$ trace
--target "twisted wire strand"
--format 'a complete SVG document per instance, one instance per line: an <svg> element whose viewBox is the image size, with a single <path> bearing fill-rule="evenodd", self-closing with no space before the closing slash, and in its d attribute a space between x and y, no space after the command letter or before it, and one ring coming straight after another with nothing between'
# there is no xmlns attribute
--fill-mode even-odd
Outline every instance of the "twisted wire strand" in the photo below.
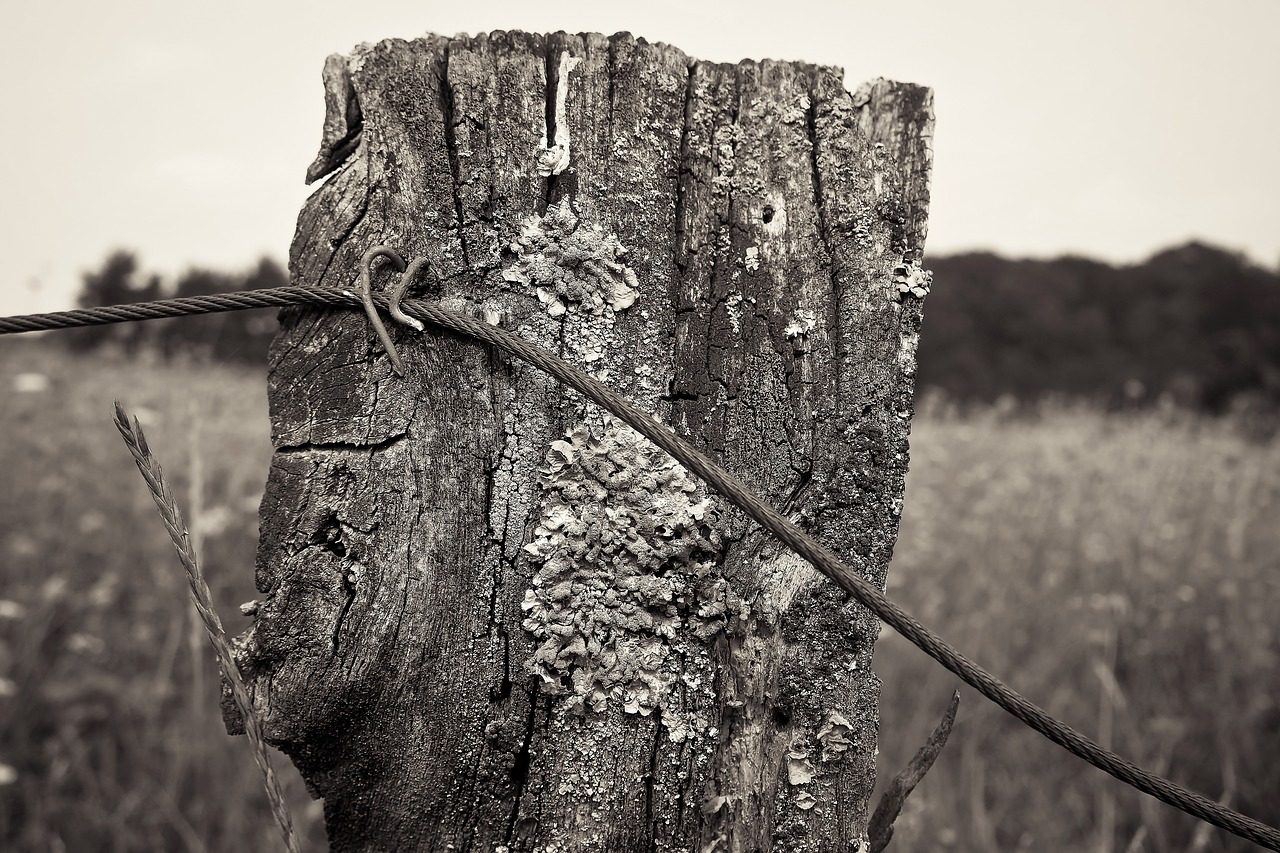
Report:
<svg viewBox="0 0 1280 853"><path fill-rule="evenodd" d="M355 295L336 290L300 287L282 287L203 296L196 296L58 312L4 317L0 318L0 334L20 333L184 316L268 307L282 307L307 303L334 306L361 304Z"/></svg>
<svg viewBox="0 0 1280 853"><path fill-rule="evenodd" d="M1274 851L1280 851L1280 831L1144 769L1100 745L1056 718L1000 681L929 630L828 549L754 495L744 484L631 402L557 356L495 326L420 300L410 300L400 306L407 315L495 346L547 372L627 423L719 491L723 496L831 579L890 627L992 702L1060 747L1127 784L1197 818ZM307 303L331 306L360 306L360 300L353 294L326 288L288 287L49 314L0 318L0 334L251 308ZM383 311L388 308L387 296L375 294L372 299Z"/></svg>
<svg viewBox="0 0 1280 853"><path fill-rule="evenodd" d="M147 485L188 579L190 599L206 629L220 667L230 685L234 701L244 721L246 735L252 747L255 760L262 774L271 810L281 830L288 853L299 853L300 848L290 815L272 766L258 717L225 638L225 631L212 601L210 592L199 564L181 513L164 477L161 466L151 453L140 424L135 417L131 423L120 402L115 402L115 423Z"/></svg>

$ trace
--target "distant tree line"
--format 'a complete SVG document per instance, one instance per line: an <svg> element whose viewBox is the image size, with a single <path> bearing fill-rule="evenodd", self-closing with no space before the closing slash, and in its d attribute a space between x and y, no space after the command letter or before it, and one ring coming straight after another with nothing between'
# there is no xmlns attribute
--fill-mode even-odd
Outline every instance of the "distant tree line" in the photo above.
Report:
<svg viewBox="0 0 1280 853"><path fill-rule="evenodd" d="M1005 395L1024 401L1051 395L1089 399L1108 405L1141 405L1162 401L1218 412L1234 407L1275 409L1280 403L1280 275L1252 264L1240 255L1196 242L1159 253L1139 265L1117 267L1077 256L1046 260L1011 260L983 252L927 259L934 276L919 346L917 388L935 387L957 401L994 400Z"/></svg>
<svg viewBox="0 0 1280 853"><path fill-rule="evenodd" d="M1216 412L1240 405L1280 408L1280 275L1252 264L1240 255L1197 242L1159 253L1140 265L1118 267L1077 256L1046 260L1010 260L987 252L928 258L934 274L919 351L918 389L933 388L958 401L992 401L1007 395L1024 402L1050 395L1089 399L1109 405L1144 405L1163 400ZM69 334L71 344L84 350L108 343L131 353L147 350L163 356L262 363L276 327L275 308L87 328ZM83 307L286 285L288 276L278 263L267 258L241 274L189 269L169 288L156 276L143 273L134 254L118 250L85 276L78 302Z"/></svg>
<svg viewBox="0 0 1280 853"><path fill-rule="evenodd" d="M147 352L170 358L177 356L206 361L224 361L265 364L267 349L275 332L277 308L240 311L81 328L67 333L69 347L85 350L106 346L118 348L131 355ZM142 273L136 255L122 250L108 255L101 268L84 274L77 305L86 308L175 297L201 296L242 290L287 286L287 272L275 261L265 257L246 272L232 273L193 268L180 275L170 287L156 275Z"/></svg>

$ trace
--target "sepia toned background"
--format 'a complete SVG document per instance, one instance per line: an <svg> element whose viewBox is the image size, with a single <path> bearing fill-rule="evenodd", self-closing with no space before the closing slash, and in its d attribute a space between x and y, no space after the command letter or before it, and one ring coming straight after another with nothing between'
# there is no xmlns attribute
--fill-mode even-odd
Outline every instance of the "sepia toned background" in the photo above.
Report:
<svg viewBox="0 0 1280 853"><path fill-rule="evenodd" d="M842 66L848 89L879 76L932 86L938 115L929 248L941 253L986 249L1017 257L1077 253L1112 262L1133 262L1190 239L1207 240L1272 268L1280 261L1280 169L1273 142L1280 134L1280 100L1268 94L1280 74L1280 53L1274 46L1280 11L1274 0L1049 2L919 0L910 4L850 2L634 3L402 0L362 3L180 3L134 0L105 4L52 0L46 3L6 3L0 60L4 157L0 159L0 250L7 261L0 310L6 314L65 308L73 297L79 274L117 247L135 249L149 267L171 276L191 264L227 269L246 267L263 255L281 258L306 189L301 178L317 147L323 114L319 71L325 55L381 38L495 30L629 32L715 62L773 58Z"/></svg>
<svg viewBox="0 0 1280 853"><path fill-rule="evenodd" d="M877 75L933 86L938 120L927 263L936 273L923 331L906 505L888 591L929 626L1056 715L1139 763L1274 825L1280 814L1280 441L1280 163L1277 158L1280 3L1229 0L1217 3L811 3L762 4L437 3L10 4L4 15L0 315L278 284L324 115L319 72L325 56L369 39L501 29L630 32L712 61L773 57L844 66L848 88ZM26 850L275 850L279 842L246 743L222 734L213 661L191 619L176 561L140 480L109 421L113 398L138 414L189 518L229 631L244 627L236 605L251 598L258 506L270 456L264 374L275 312L266 311L0 339L0 849ZM952 741L899 820L894 850L1244 851L1253 847L1176 814L1067 757L966 690ZM956 680L893 635L883 636L875 660L883 681L881 777L901 768L941 714ZM296 817L313 849L323 849L321 814L284 758L278 760Z"/></svg>

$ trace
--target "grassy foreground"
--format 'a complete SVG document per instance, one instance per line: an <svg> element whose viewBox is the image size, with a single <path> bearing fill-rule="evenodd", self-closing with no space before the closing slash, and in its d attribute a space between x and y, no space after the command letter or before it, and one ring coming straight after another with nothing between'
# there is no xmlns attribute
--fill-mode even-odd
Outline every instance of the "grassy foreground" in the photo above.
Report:
<svg viewBox="0 0 1280 853"><path fill-rule="evenodd" d="M1061 718L1139 762L1271 823L1280 822L1280 445L1250 443L1228 422L1146 414L1112 415L1063 408L1013 420L990 411L961 417L928 412L916 421L905 515L889 593L971 656ZM211 655L190 614L181 573L146 490L110 421L113 398L140 417L202 548L206 572L228 631L244 629L236 605L251 598L257 510L270 454L264 380L259 370L155 365L68 355L37 339L0 340L0 798L0 849L25 851L138 850L231 851L280 849L247 743L222 734ZM900 818L892 850L1207 851L1251 849L1130 791L1054 748L966 690L953 739ZM943 710L956 680L895 636L884 635L875 662L884 683L880 764L885 779L905 763ZM275 762L307 849L325 849L321 815L286 758Z"/></svg>

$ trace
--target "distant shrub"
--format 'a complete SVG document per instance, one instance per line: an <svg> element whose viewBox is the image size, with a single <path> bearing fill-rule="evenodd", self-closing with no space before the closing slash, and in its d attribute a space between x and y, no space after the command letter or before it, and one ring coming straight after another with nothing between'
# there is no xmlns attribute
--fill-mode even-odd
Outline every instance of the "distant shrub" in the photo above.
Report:
<svg viewBox="0 0 1280 853"><path fill-rule="evenodd" d="M169 358L186 358L201 361L239 362L266 365L266 352L276 328L275 309L260 309L88 327L69 331L63 341L79 351L114 346L131 355L147 351ZM230 273L194 268L182 274L173 286L168 287L154 274L143 280L135 254L119 250L106 257L101 268L84 274L77 306L87 308L175 297L202 296L246 290L286 286L287 274L275 260L264 258L246 272Z"/></svg>
<svg viewBox="0 0 1280 853"><path fill-rule="evenodd" d="M935 276L919 347L918 387L935 386L957 400L993 401L1005 394L1027 401L1055 394L1094 400L1111 406L1171 403L1224 413L1243 397L1255 411L1262 406L1280 408L1280 275L1253 265L1241 256L1197 242L1159 253L1140 265L1117 267L1076 256L1047 260L1009 260L986 252L928 259Z"/></svg>

